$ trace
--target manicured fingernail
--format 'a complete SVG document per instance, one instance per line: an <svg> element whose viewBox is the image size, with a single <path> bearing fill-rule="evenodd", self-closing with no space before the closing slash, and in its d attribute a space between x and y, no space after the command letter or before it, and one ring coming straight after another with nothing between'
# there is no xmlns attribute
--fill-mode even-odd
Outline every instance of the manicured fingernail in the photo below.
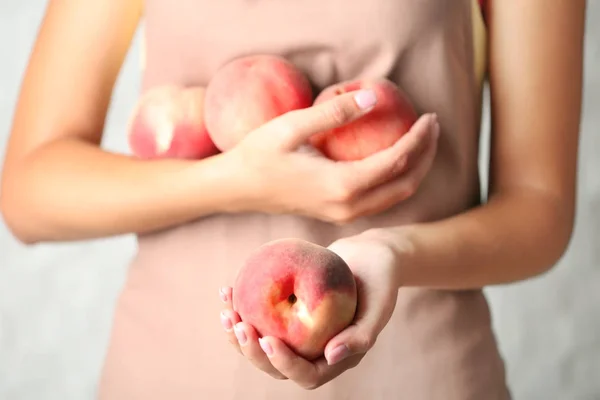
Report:
<svg viewBox="0 0 600 400"><path fill-rule="evenodd" d="M221 313L220 316L221 322L223 326L226 331L230 331L233 327L231 320L223 313Z"/></svg>
<svg viewBox="0 0 600 400"><path fill-rule="evenodd" d="M372 108L377 102L377 98L375 92L371 89L363 89L355 94L354 98L357 104L361 109L366 110Z"/></svg>
<svg viewBox="0 0 600 400"><path fill-rule="evenodd" d="M326 357L329 365L333 365L343 360L349 356L350 352L347 346L343 345L340 345L337 347L329 353Z"/></svg>
<svg viewBox="0 0 600 400"><path fill-rule="evenodd" d="M274 352L272 346L263 338L259 338L258 340L261 347L267 356L272 356Z"/></svg>
<svg viewBox="0 0 600 400"><path fill-rule="evenodd" d="M241 326L237 325L235 325L234 328L234 332L237 338L240 345L244 345L246 343L247 339L247 337Z"/></svg>
<svg viewBox="0 0 600 400"><path fill-rule="evenodd" d="M219 293L221 300L225 303L227 302L228 298L224 288L221 288L219 291Z"/></svg>
<svg viewBox="0 0 600 400"><path fill-rule="evenodd" d="M430 124L432 131L433 136L436 138L439 136L440 127L438 117L436 113L434 113L431 115Z"/></svg>

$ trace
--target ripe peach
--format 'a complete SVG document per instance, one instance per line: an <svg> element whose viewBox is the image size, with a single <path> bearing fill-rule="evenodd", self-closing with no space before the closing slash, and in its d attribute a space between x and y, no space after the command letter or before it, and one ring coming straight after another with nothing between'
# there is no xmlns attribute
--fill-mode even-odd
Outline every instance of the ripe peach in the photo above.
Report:
<svg viewBox="0 0 600 400"><path fill-rule="evenodd" d="M366 115L350 123L315 135L310 138L310 143L330 159L341 161L349 161L361 159L392 145L409 130L416 121L418 117L409 99L399 87L391 81L383 79L344 81L325 88L315 99L314 104L321 103L346 92L367 88L371 88L375 91L378 101L374 109Z"/></svg>
<svg viewBox="0 0 600 400"><path fill-rule="evenodd" d="M141 97L131 115L128 130L128 142L133 154L143 159L166 158L201 159L211 156L219 152L209 136L204 123L204 102L205 88L201 87L185 88L171 85L152 88Z"/></svg>
<svg viewBox="0 0 600 400"><path fill-rule="evenodd" d="M300 239L289 238L271 241L261 246L252 253L238 273L233 290L233 305L243 321L253 325L260 336L274 336L280 338L298 354L311 360L322 356L327 342L352 322L357 308L357 289L354 277L349 267L338 255L326 248Z"/></svg>
<svg viewBox="0 0 600 400"><path fill-rule="evenodd" d="M253 55L234 59L220 68L211 79L207 87L205 106L205 120L210 135L219 150L225 151L233 147L248 133L274 118L292 110L309 107L313 100L312 88L306 76L294 64L279 56L267 55Z"/></svg>

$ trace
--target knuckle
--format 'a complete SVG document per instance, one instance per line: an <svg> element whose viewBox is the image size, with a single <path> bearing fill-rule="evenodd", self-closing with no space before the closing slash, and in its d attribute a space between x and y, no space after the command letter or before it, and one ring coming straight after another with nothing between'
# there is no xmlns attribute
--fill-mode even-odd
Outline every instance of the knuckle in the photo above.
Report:
<svg viewBox="0 0 600 400"><path fill-rule="evenodd" d="M356 194L356 186L351 179L338 179L331 187L333 188L332 193L332 200L336 203L347 203L351 201L355 198Z"/></svg>
<svg viewBox="0 0 600 400"><path fill-rule="evenodd" d="M279 131L277 134L282 138L287 141L293 140L297 134L297 131L294 125L288 122L282 122L280 125Z"/></svg>
<svg viewBox="0 0 600 400"><path fill-rule="evenodd" d="M302 384L302 387L306 390L311 391L315 390L321 386L321 383L317 380L312 380Z"/></svg>
<svg viewBox="0 0 600 400"><path fill-rule="evenodd" d="M349 189L347 185L341 183L337 185L337 186L333 191L332 195L332 199L335 203L339 203L343 204L347 203L352 200L353 194L351 190Z"/></svg>
<svg viewBox="0 0 600 400"><path fill-rule="evenodd" d="M411 194L407 191L402 188L397 193L392 196L390 200L391 204L396 204L405 200L411 197Z"/></svg>
<svg viewBox="0 0 600 400"><path fill-rule="evenodd" d="M275 136L280 138L284 140L288 140L293 138L296 134L296 126L292 122L287 119L283 118L279 118L272 121L271 125L269 127L269 131L273 132Z"/></svg>
<svg viewBox="0 0 600 400"><path fill-rule="evenodd" d="M405 170L408 165L409 160L407 156L400 156L402 157L397 158L390 164L389 171L390 176L396 176L400 174Z"/></svg>
<svg viewBox="0 0 600 400"><path fill-rule="evenodd" d="M403 193L404 196L409 197L415 194L418 189L419 184L416 180L412 179L406 182L404 186Z"/></svg>
<svg viewBox="0 0 600 400"><path fill-rule="evenodd" d="M275 379L280 380L287 380L288 378L280 373L275 372L271 372L273 373L268 374Z"/></svg>
<svg viewBox="0 0 600 400"><path fill-rule="evenodd" d="M382 163L376 174L377 178L382 181L386 182L400 177L405 172L406 164L403 158L397 159L391 158Z"/></svg>
<svg viewBox="0 0 600 400"><path fill-rule="evenodd" d="M360 347L366 351L366 350L370 350L374 345L376 340L375 336L367 332L362 332L356 339L356 340Z"/></svg>
<svg viewBox="0 0 600 400"><path fill-rule="evenodd" d="M351 111L341 102L333 101L324 111L325 117L334 123L334 124L341 125L347 122L351 119L352 115Z"/></svg>
<svg viewBox="0 0 600 400"><path fill-rule="evenodd" d="M352 222L355 218L356 213L352 207L347 205L338 205L334 210L331 217L333 222L339 225L343 225Z"/></svg>

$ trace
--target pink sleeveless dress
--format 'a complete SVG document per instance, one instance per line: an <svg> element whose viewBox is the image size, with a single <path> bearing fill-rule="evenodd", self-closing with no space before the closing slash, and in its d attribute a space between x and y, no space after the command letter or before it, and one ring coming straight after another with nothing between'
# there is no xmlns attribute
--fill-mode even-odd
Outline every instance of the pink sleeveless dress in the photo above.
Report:
<svg viewBox="0 0 600 400"><path fill-rule="evenodd" d="M130 268L128 278L117 303L111 337L98 391L100 400L192 400L205 399L342 400L399 399L424 400L509 400L504 368L491 327L489 307L481 290L441 291L424 288L400 288L394 314L375 345L360 365L314 391L304 391L291 382L275 380L254 367L228 344L218 317L222 306L217 289L232 284L238 268L253 249L270 240L285 237L299 237L322 245L376 226L393 226L419 221L431 221L456 214L479 203L478 152L481 83L484 55L484 29L476 0L304 0L286 1L264 0L179 1L147 0L145 11L145 54L144 89L163 84L206 85L217 69L228 60L245 54L264 53L283 55L300 67L319 90L337 81L361 77L387 77L398 83L411 97L419 112L438 112L442 128L438 154L432 170L415 197L387 211L341 227L297 216L276 216L253 213L238 215L211 215L188 224L139 237L139 251Z"/></svg>

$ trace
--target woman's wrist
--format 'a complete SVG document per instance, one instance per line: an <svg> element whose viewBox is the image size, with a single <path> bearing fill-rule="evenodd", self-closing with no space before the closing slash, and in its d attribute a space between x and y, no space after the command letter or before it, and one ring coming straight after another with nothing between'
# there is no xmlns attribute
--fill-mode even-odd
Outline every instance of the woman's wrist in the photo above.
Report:
<svg viewBox="0 0 600 400"><path fill-rule="evenodd" d="M182 181L193 186L195 194L191 200L199 217L209 214L218 213L235 213L251 211L252 190L240 161L232 153L224 152L202 160L195 162L187 172Z"/></svg>
<svg viewBox="0 0 600 400"><path fill-rule="evenodd" d="M407 266L411 265L411 259L413 258L415 247L411 242L409 233L410 227L404 227L381 228L374 228L366 230L360 234L365 240L372 240L378 242L381 246L382 257L388 259L393 268L393 273L392 278L395 286L399 288L405 285L407 280L406 276Z"/></svg>

